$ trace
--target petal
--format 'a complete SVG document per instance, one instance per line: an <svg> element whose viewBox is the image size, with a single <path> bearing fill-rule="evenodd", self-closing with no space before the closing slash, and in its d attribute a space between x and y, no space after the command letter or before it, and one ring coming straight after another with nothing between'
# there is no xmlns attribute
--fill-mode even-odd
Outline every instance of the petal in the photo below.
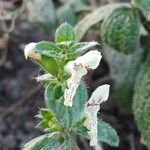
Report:
<svg viewBox="0 0 150 150"><path fill-rule="evenodd" d="M81 65L86 68L88 69L92 69L93 70L97 68L101 60L102 56L100 52L96 50L91 50L93 51L90 51L82 56L78 57L75 61L76 65Z"/></svg>
<svg viewBox="0 0 150 150"><path fill-rule="evenodd" d="M84 123L84 126L89 130L88 133L90 137L90 146L95 146L97 143L97 112L99 111L100 107L99 105L92 105L94 106L90 105L92 106L87 106L85 110L85 113L86 119Z"/></svg>
<svg viewBox="0 0 150 150"><path fill-rule="evenodd" d="M72 107L73 103L73 99L75 95L77 89L80 83L82 76L85 76L83 75L87 74L87 70L83 68L77 67L75 67L70 78L67 80L67 84L68 88L66 89L65 90L64 96L65 102L64 100L64 105Z"/></svg>
<svg viewBox="0 0 150 150"><path fill-rule="evenodd" d="M41 60L39 59L41 59L41 55L37 53L36 54L34 50L36 46L36 43L30 43L26 45L24 50L24 54L26 59L29 57L33 59Z"/></svg>
<svg viewBox="0 0 150 150"><path fill-rule="evenodd" d="M98 104L102 104L100 103L105 102L108 98L109 97L110 85L106 84L101 86L100 86L93 92L91 97L90 98L88 102L88 104L92 104L92 103L100 105Z"/></svg>
<svg viewBox="0 0 150 150"><path fill-rule="evenodd" d="M97 114L100 108L100 104L108 99L109 93L110 85L106 84L101 86L100 86L93 92L91 97L87 103L86 102L85 111L85 115L86 119L84 125L89 131L88 133L90 136L90 146L95 146L97 143Z"/></svg>
<svg viewBox="0 0 150 150"><path fill-rule="evenodd" d="M73 100L75 94L79 84L83 76L87 74L88 71L86 70L91 69L96 69L98 66L102 57L100 52L96 50L92 50L94 51L91 51L82 56L78 57L76 60L68 62L64 68L64 69L66 72L71 74L71 77L67 80L68 89L65 90L65 92L64 99L65 97L64 105L68 106L72 106Z"/></svg>

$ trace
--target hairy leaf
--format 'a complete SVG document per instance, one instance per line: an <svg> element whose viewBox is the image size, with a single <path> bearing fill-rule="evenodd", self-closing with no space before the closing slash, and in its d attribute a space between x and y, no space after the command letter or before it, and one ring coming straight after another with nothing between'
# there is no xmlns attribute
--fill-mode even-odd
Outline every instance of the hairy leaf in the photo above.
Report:
<svg viewBox="0 0 150 150"><path fill-rule="evenodd" d="M83 84L78 87L76 94L73 101L73 106L71 107L66 107L64 104L64 99L63 97L58 100L54 98L54 88L52 84L51 84L49 85L48 85L45 91L45 100L47 107L53 111L56 117L59 121L60 122L65 126L70 127L76 123L81 116L84 110L85 103L87 99L87 93L85 85L83 85Z"/></svg>
<svg viewBox="0 0 150 150"><path fill-rule="evenodd" d="M136 10L125 7L122 7L115 9L112 13L107 16L104 20L101 27L101 35L103 42L104 42L113 48L117 50L126 54L128 54L133 52L136 50L139 43L139 29L140 25L139 20L139 16Z"/></svg>
<svg viewBox="0 0 150 150"><path fill-rule="evenodd" d="M119 138L117 134L117 133L114 128L112 128L109 124L104 122L105 121L99 120L98 123L98 133L97 137L98 135L98 140L106 143L112 146L113 146L117 147L119 144Z"/></svg>
<svg viewBox="0 0 150 150"><path fill-rule="evenodd" d="M119 144L119 138L117 134L117 133L114 128L112 128L109 124L104 122L105 121L99 120L98 121L98 127L97 125L98 133L97 135L98 141L104 142L112 146L113 146L117 147ZM83 123L79 125L74 127L73 130L73 131L82 136L88 139L90 139L90 137L87 132L88 132L88 131L84 125L83 124Z"/></svg>
<svg viewBox="0 0 150 150"><path fill-rule="evenodd" d="M59 70L59 66L57 62L54 58L43 55L42 54L42 59L39 63L43 69L51 74L51 75L56 76L58 75Z"/></svg>
<svg viewBox="0 0 150 150"><path fill-rule="evenodd" d="M69 24L68 23L64 23L56 30L55 37L55 42L60 43L58 42L71 41L75 41L75 35L73 27Z"/></svg>
<svg viewBox="0 0 150 150"><path fill-rule="evenodd" d="M95 41L91 42L83 42L75 43L70 46L70 50L80 52L86 52L84 51L90 48L98 45L101 45L97 42L93 42Z"/></svg>
<svg viewBox="0 0 150 150"><path fill-rule="evenodd" d="M137 123L138 128L142 135L142 136L144 139L145 145L146 143L148 147L150 150L150 66L150 52L148 56L146 59L146 60L140 69L138 74L134 90L133 106L133 110L135 118L135 119Z"/></svg>
<svg viewBox="0 0 150 150"><path fill-rule="evenodd" d="M24 146L23 150L37 150L46 149L48 145L50 148L50 146L54 148L54 149L58 149L60 147L60 143L58 139L58 135L57 134L53 134L54 133L50 134L46 134L38 137L32 140L26 144Z"/></svg>

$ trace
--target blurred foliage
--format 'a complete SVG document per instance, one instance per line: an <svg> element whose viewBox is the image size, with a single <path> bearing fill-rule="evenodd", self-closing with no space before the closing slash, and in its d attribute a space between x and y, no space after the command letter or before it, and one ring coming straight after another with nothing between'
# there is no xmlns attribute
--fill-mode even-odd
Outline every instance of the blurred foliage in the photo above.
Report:
<svg viewBox="0 0 150 150"><path fill-rule="evenodd" d="M150 71L149 67L150 63L148 55L149 51L150 33L150 0L132 0L131 3L122 3L120 2L111 4L107 4L103 6L98 8L84 17L75 27L75 30L78 36L78 40L81 40L86 32L92 27L94 26L96 31L99 24L100 28L100 35L103 46L103 50L110 69L110 75L114 82L113 91L115 96L118 103L124 111L130 113L134 112L135 118L137 122L139 130L140 130L145 142L150 149L149 143L150 139L150 133L148 128L150 125L149 119L150 111L149 107L150 103L150 90L149 92L150 86ZM133 109L132 111L132 104L134 100ZM141 44L140 38L143 42ZM145 41L142 39L148 39Z"/></svg>
<svg viewBox="0 0 150 150"><path fill-rule="evenodd" d="M56 6L56 2L55 4L53 0L29 0L27 1L26 2L25 0L28 13L28 19L34 26L39 28L45 31L54 31L52 30L56 29L57 25L62 23L67 22L72 25L75 25L77 22L79 18L78 14L82 15L82 13L81 12L90 10L90 8L87 4L87 1L85 0L61 0L59 6Z"/></svg>

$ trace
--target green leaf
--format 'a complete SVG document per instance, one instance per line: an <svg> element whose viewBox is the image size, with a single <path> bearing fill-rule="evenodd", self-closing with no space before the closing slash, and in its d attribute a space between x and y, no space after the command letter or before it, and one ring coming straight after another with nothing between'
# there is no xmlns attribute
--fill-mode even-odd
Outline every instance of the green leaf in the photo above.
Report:
<svg viewBox="0 0 150 150"><path fill-rule="evenodd" d="M60 149L63 150L80 150L77 144L74 140L70 138L71 139L66 140L61 146Z"/></svg>
<svg viewBox="0 0 150 150"><path fill-rule="evenodd" d="M53 134L53 133L51 134L46 134L38 137L32 140L26 144L24 146L23 150L39 150L44 149L46 150L46 148L48 145L54 148L55 149L59 147L60 145L59 139L57 134Z"/></svg>
<svg viewBox="0 0 150 150"><path fill-rule="evenodd" d="M41 110L40 108L40 115L44 118L48 120L49 120L55 115L51 114L53 113L51 112L47 109L42 108Z"/></svg>
<svg viewBox="0 0 150 150"><path fill-rule="evenodd" d="M81 136L86 137L84 138L90 139L90 137L88 133L89 130L83 125L86 118L82 118L73 126L72 130L73 128L73 131Z"/></svg>
<svg viewBox="0 0 150 150"><path fill-rule="evenodd" d="M75 35L73 27L67 23L63 23L56 31L55 36L55 42L57 43L67 41L75 41Z"/></svg>
<svg viewBox="0 0 150 150"><path fill-rule="evenodd" d="M119 144L119 138L117 134L117 133L114 128L112 128L109 124L104 122L105 121L99 120L98 121L98 133L97 137L98 135L98 140L106 143L112 146L113 146L117 147Z"/></svg>
<svg viewBox="0 0 150 150"><path fill-rule="evenodd" d="M121 7L114 10L114 11L105 18L101 26L101 33L102 41L107 44L111 47L119 51L119 52L123 52L125 54L133 53L137 48L137 47L139 44L139 29L140 25L138 12L136 10L125 7Z"/></svg>
<svg viewBox="0 0 150 150"><path fill-rule="evenodd" d="M98 8L92 12L86 15L83 19L79 21L75 27L75 29L74 30L77 36L77 40L80 41L88 30L89 30L90 27L98 23L99 22L100 22L110 13L115 9L122 6L129 7L131 6L127 3L116 3L114 4L108 4L104 6Z"/></svg>
<svg viewBox="0 0 150 150"><path fill-rule="evenodd" d="M150 13L150 0L132 0L133 6L134 6L144 11L149 11Z"/></svg>
<svg viewBox="0 0 150 150"><path fill-rule="evenodd" d="M46 41L41 41L43 42L38 42L36 45L35 52L40 53L42 55L48 56L54 58L60 58L61 56L59 53L60 50L54 43Z"/></svg>
<svg viewBox="0 0 150 150"><path fill-rule="evenodd" d="M42 54L42 59L39 63L44 70L48 72L52 75L56 77L58 74L59 70L59 66L57 62L54 58L43 55Z"/></svg>
<svg viewBox="0 0 150 150"><path fill-rule="evenodd" d="M98 127L97 125L98 133L97 135L98 141L104 142L112 146L113 146L117 147L119 144L119 138L117 134L117 133L114 128L112 128L109 124L104 122L105 121L99 120L98 121ZM88 133L86 132L88 132L87 128L83 125L84 121L83 123L77 126L74 126L73 131L82 136L88 139L90 139L90 137Z"/></svg>
<svg viewBox="0 0 150 150"><path fill-rule="evenodd" d="M70 46L70 51L84 52L86 51L84 50L88 50L88 49L97 45L101 45L97 42L93 42L95 41L91 42L83 42L75 43Z"/></svg>
<svg viewBox="0 0 150 150"><path fill-rule="evenodd" d="M76 123L78 121L82 114L84 110L84 108L87 98L87 93L86 88L84 84L79 85L78 90L77 88L76 94L73 101L73 106L71 107L66 107L64 104L64 99L63 97L58 100L57 101L54 97L54 86L51 84L47 86L45 92L45 100L47 107L53 111L58 121L66 127L70 127Z"/></svg>
<svg viewBox="0 0 150 150"><path fill-rule="evenodd" d="M46 109L42 108L42 110L41 108L39 114L40 115L36 116L42 120L36 127L46 131L50 131L53 132L58 131L62 131L62 127L58 120L56 119L54 113L48 109Z"/></svg>

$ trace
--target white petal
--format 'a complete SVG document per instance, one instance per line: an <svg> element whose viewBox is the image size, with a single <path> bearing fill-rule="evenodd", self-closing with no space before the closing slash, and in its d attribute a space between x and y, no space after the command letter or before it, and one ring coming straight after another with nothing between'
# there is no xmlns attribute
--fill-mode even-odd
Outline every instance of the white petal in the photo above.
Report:
<svg viewBox="0 0 150 150"><path fill-rule="evenodd" d="M99 111L100 107L99 105L94 105L92 106L87 106L85 109L85 115L86 119L84 123L84 126L89 130L88 133L90 137L90 146L95 146L97 143L97 112Z"/></svg>
<svg viewBox="0 0 150 150"><path fill-rule="evenodd" d="M41 55L37 53L36 54L34 50L36 46L36 43L30 43L26 45L24 50L24 54L26 59L29 57L33 59L41 60L39 59L41 59Z"/></svg>
<svg viewBox="0 0 150 150"><path fill-rule="evenodd" d="M92 104L92 103L100 105L98 104L102 104L100 103L105 102L108 98L109 97L110 85L106 84L101 86L100 86L93 92L91 97L90 98L88 102L88 104Z"/></svg>
<svg viewBox="0 0 150 150"><path fill-rule="evenodd" d="M78 57L75 61L76 66L77 65L82 65L80 66L84 67L88 69L92 69L93 70L97 68L101 60L102 56L100 52L96 50L91 50L93 51L90 51L82 56Z"/></svg>
<svg viewBox="0 0 150 150"><path fill-rule="evenodd" d="M65 102L64 100L64 105L72 107L73 103L73 99L75 95L77 89L80 83L82 76L85 76L83 75L87 74L87 70L83 68L82 68L79 66L75 67L73 71L72 70L72 74L71 77L67 80L67 84L68 88L66 89L65 90L64 96Z"/></svg>
<svg viewBox="0 0 150 150"><path fill-rule="evenodd" d="M108 99L109 93L110 85L106 84L101 86L100 86L93 92L91 97L87 103L86 102L85 111L85 115L86 119L84 124L87 129L90 130L88 133L90 136L90 144L91 146L95 146L97 143L97 114L100 108L100 104Z"/></svg>
<svg viewBox="0 0 150 150"><path fill-rule="evenodd" d="M82 56L78 57L76 60L68 62L64 68L64 69L66 72L71 74L71 76L68 80L67 83L68 87L65 91L64 98L65 98L64 105L68 106L72 106L72 102L75 95L77 89L82 77L87 74L88 70L91 69L96 69L98 66L102 57L100 52L96 50L92 50L94 51L91 51Z"/></svg>
<svg viewBox="0 0 150 150"><path fill-rule="evenodd" d="M38 82L41 81L45 81L43 80L47 81L45 80L50 80L54 79L52 75L48 73L43 75L42 75L35 78Z"/></svg>

